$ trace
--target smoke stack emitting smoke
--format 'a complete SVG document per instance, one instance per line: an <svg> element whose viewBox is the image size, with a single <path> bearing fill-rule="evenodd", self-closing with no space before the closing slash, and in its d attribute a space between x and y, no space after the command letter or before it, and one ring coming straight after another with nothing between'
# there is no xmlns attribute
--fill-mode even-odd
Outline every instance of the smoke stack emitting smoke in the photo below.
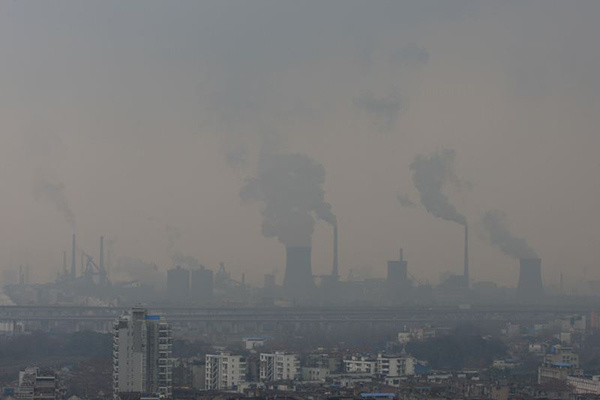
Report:
<svg viewBox="0 0 600 400"><path fill-rule="evenodd" d="M257 177L247 181L240 194L243 201L259 200L264 203L262 233L267 237L277 237L280 242L288 247L306 247L311 245L311 237L314 230L315 217L335 226L336 218L331 209L331 205L324 200L324 193L323 186L325 179L325 168L307 155L295 154L275 154L265 155L260 159Z"/></svg>
<svg viewBox="0 0 600 400"><path fill-rule="evenodd" d="M483 224L485 228L489 233L489 239L492 244L498 246L503 253L516 259L535 259L539 258L536 252L530 247L525 239L514 236L508 229L505 223L505 213L499 210L490 210L485 213L482 219Z"/></svg>
<svg viewBox="0 0 600 400"><path fill-rule="evenodd" d="M413 172L413 181L415 186L419 193L421 203L430 214L448 221L452 221L464 226L464 276L466 285L469 286L468 241L468 227L466 217L458 212L455 206L451 204L448 198L443 191L444 187L448 182L458 186L462 183L457 176L454 170L455 151L449 149L445 149L434 153L430 156L418 155L411 164L410 167ZM398 199L401 204L407 206L414 205L404 197L398 196Z"/></svg>
<svg viewBox="0 0 600 400"><path fill-rule="evenodd" d="M33 189L36 200L44 200L51 203L56 206L57 210L74 231L75 229L75 216L71 208L65 192L65 184L58 182L52 182L48 180L40 175L38 175L35 180Z"/></svg>
<svg viewBox="0 0 600 400"><path fill-rule="evenodd" d="M430 157L420 155L411 163L410 167L413 172L413 181L415 186L419 193L421 202L427 211L434 216L466 226L468 221L465 216L459 213L454 205L450 203L448 198L443 192L444 186L448 183L452 183L456 185L460 185L460 181L456 175L454 169L455 152L449 149L445 149L434 153Z"/></svg>

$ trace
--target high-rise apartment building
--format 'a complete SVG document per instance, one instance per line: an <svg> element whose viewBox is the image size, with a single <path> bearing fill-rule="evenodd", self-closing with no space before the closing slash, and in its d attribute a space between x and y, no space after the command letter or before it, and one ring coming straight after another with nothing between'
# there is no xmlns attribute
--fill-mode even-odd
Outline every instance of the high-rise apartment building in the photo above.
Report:
<svg viewBox="0 0 600 400"><path fill-rule="evenodd" d="M147 314L147 310L139 306L115 320L113 335L113 396L115 400L142 397L150 397L171 398L172 394L171 355L172 347L170 326L158 316Z"/></svg>

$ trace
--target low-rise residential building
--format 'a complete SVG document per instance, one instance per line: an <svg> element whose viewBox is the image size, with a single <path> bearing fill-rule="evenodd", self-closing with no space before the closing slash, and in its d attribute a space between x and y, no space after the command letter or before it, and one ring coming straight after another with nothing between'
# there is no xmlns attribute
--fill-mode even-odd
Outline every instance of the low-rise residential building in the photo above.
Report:
<svg viewBox="0 0 600 400"><path fill-rule="evenodd" d="M310 354L306 357L306 367L315 367L327 369L332 374L337 373L342 371L342 356L337 354L314 353Z"/></svg>
<svg viewBox="0 0 600 400"><path fill-rule="evenodd" d="M377 360L377 373L384 377L392 377L409 376L415 374L415 359L409 356L398 356L382 354L379 354Z"/></svg>
<svg viewBox="0 0 600 400"><path fill-rule="evenodd" d="M503 370L511 370L515 368L518 364L518 360L514 358L507 358L505 359L499 359L493 360L492 367L493 368Z"/></svg>
<svg viewBox="0 0 600 400"><path fill-rule="evenodd" d="M545 364L541 365L538 369L538 384L543 384L550 383L553 381L561 381L565 382L569 376L574 375L581 375L582 371L570 364L566 363L555 363L551 364Z"/></svg>
<svg viewBox="0 0 600 400"><path fill-rule="evenodd" d="M16 398L20 400L56 400L58 396L58 384L56 376L53 374L43 374L38 367L28 367L19 373L18 387L16 394Z"/></svg>
<svg viewBox="0 0 600 400"><path fill-rule="evenodd" d="M302 367L301 371L302 379L303 381L314 382L321 382L325 381L330 374L330 370L326 368L316 367Z"/></svg>
<svg viewBox="0 0 600 400"><path fill-rule="evenodd" d="M217 354L206 354L205 370L206 374L205 379L205 388L209 390L223 390L235 388L246 380L246 359L240 355L233 355L227 352L220 352Z"/></svg>
<svg viewBox="0 0 600 400"><path fill-rule="evenodd" d="M430 339L436 337L436 330L431 327L427 326L423 327L412 328L398 333L397 337L399 344L405 344L413 340L417 340L418 341Z"/></svg>
<svg viewBox="0 0 600 400"><path fill-rule="evenodd" d="M572 347L567 347L560 345L556 345L551 348L549 353L545 355L544 360L544 364L570 364L571 367L578 368L579 366L579 355L574 351Z"/></svg>
<svg viewBox="0 0 600 400"><path fill-rule="evenodd" d="M343 361L344 365L344 371L347 373L352 373L363 374L376 375L377 371L377 366L378 364L377 359L360 356L352 356L351 358Z"/></svg>
<svg viewBox="0 0 600 400"><path fill-rule="evenodd" d="M254 336L250 337L247 337L243 338L243 340L244 346L246 350L251 350L263 347L268 340L269 339L265 337Z"/></svg>
<svg viewBox="0 0 600 400"><path fill-rule="evenodd" d="M567 376L567 384L573 389L575 393L580 394L589 394L600 395L600 376L596 375L591 377L577 376Z"/></svg>
<svg viewBox="0 0 600 400"><path fill-rule="evenodd" d="M346 373L350 373L380 375L384 377L405 376L414 375L416 362L414 358L404 355L390 355L381 353L375 358L371 358L360 356L354 356L350 359L344 360L344 369Z"/></svg>
<svg viewBox="0 0 600 400"><path fill-rule="evenodd" d="M279 352L272 353L260 353L260 380L264 382L269 382L287 380L294 380L300 378L300 363L298 355L289 353Z"/></svg>

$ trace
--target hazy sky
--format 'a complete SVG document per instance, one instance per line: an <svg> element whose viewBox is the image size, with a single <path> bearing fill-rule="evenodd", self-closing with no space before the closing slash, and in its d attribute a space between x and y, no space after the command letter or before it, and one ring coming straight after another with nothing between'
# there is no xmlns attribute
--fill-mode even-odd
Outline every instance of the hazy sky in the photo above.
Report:
<svg viewBox="0 0 600 400"><path fill-rule="evenodd" d="M471 236L471 269L474 280L491 279L512 286L517 278L517 263L488 242L481 218L489 210L501 210L510 230L542 257L546 283L556 282L562 269L571 283L586 276L599 280L600 172L600 3L596 1L324 1L17 1L0 2L0 182L0 262L4 270L29 262L37 281L53 276L62 264L62 251L69 249L73 224L85 251L96 254L101 233L113 244L113 258L132 255L168 268L174 252L193 256L213 269L222 260L238 277L244 271L252 284L261 282L263 273L283 268L284 248L276 238L262 236L261 202L241 202L240 191L256 174L261 154L303 153L325 167L325 199L338 219L340 231L340 267L343 278L351 270L382 277L386 263L404 246L411 276L436 282L443 271L461 272L462 227L429 214L423 206L403 207L397 197L419 203L410 167L416 157L454 149L455 176L467 185L446 185L444 194L469 221ZM313 268L316 274L331 270L331 225L317 220L313 237Z"/></svg>

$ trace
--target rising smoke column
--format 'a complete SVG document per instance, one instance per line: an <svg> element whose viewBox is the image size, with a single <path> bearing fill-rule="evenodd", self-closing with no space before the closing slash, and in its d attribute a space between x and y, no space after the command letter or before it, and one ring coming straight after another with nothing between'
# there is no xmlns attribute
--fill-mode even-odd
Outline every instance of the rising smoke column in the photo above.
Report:
<svg viewBox="0 0 600 400"><path fill-rule="evenodd" d="M539 258L536 252L530 247L525 239L514 236L508 229L505 223L506 218L505 213L499 210L491 210L486 212L482 218L483 225L489 234L489 239L492 244L500 248L503 253L516 259Z"/></svg>
<svg viewBox="0 0 600 400"><path fill-rule="evenodd" d="M54 205L60 214L70 226L75 231L75 216L70 206L65 190L65 185L62 183L57 181L53 181L43 176L44 175L39 170L34 178L33 187L33 194L37 201L43 200Z"/></svg>
<svg viewBox="0 0 600 400"><path fill-rule="evenodd" d="M261 201L265 204L262 211L263 219L262 232L265 237L277 237L279 241L287 247L302 246L310 246L316 217L333 225L337 222L335 216L331 210L331 205L325 202L323 186L325 179L325 168L307 155L293 153L291 154L275 154L263 155L260 160L257 177L247 181L240 194L243 201Z"/></svg>
<svg viewBox="0 0 600 400"><path fill-rule="evenodd" d="M454 205L450 203L449 199L443 191L445 186L449 183L460 186L462 183L455 174L454 167L455 152L449 148L436 152L429 156L418 155L411 164L410 167L413 172L413 181L415 186L419 193L420 201L428 212L434 216L466 226L468 221L465 216L459 213Z"/></svg>
<svg viewBox="0 0 600 400"><path fill-rule="evenodd" d="M23 144L29 157L29 162L35 166L32 178L32 194L36 201L45 202L55 207L58 212L69 225L72 230L75 231L76 219L68 198L66 188L60 173L60 166L67 157L67 149L60 136L54 132L49 132L41 128L46 125L46 121L38 120L34 116L30 129L25 129L22 134Z"/></svg>

